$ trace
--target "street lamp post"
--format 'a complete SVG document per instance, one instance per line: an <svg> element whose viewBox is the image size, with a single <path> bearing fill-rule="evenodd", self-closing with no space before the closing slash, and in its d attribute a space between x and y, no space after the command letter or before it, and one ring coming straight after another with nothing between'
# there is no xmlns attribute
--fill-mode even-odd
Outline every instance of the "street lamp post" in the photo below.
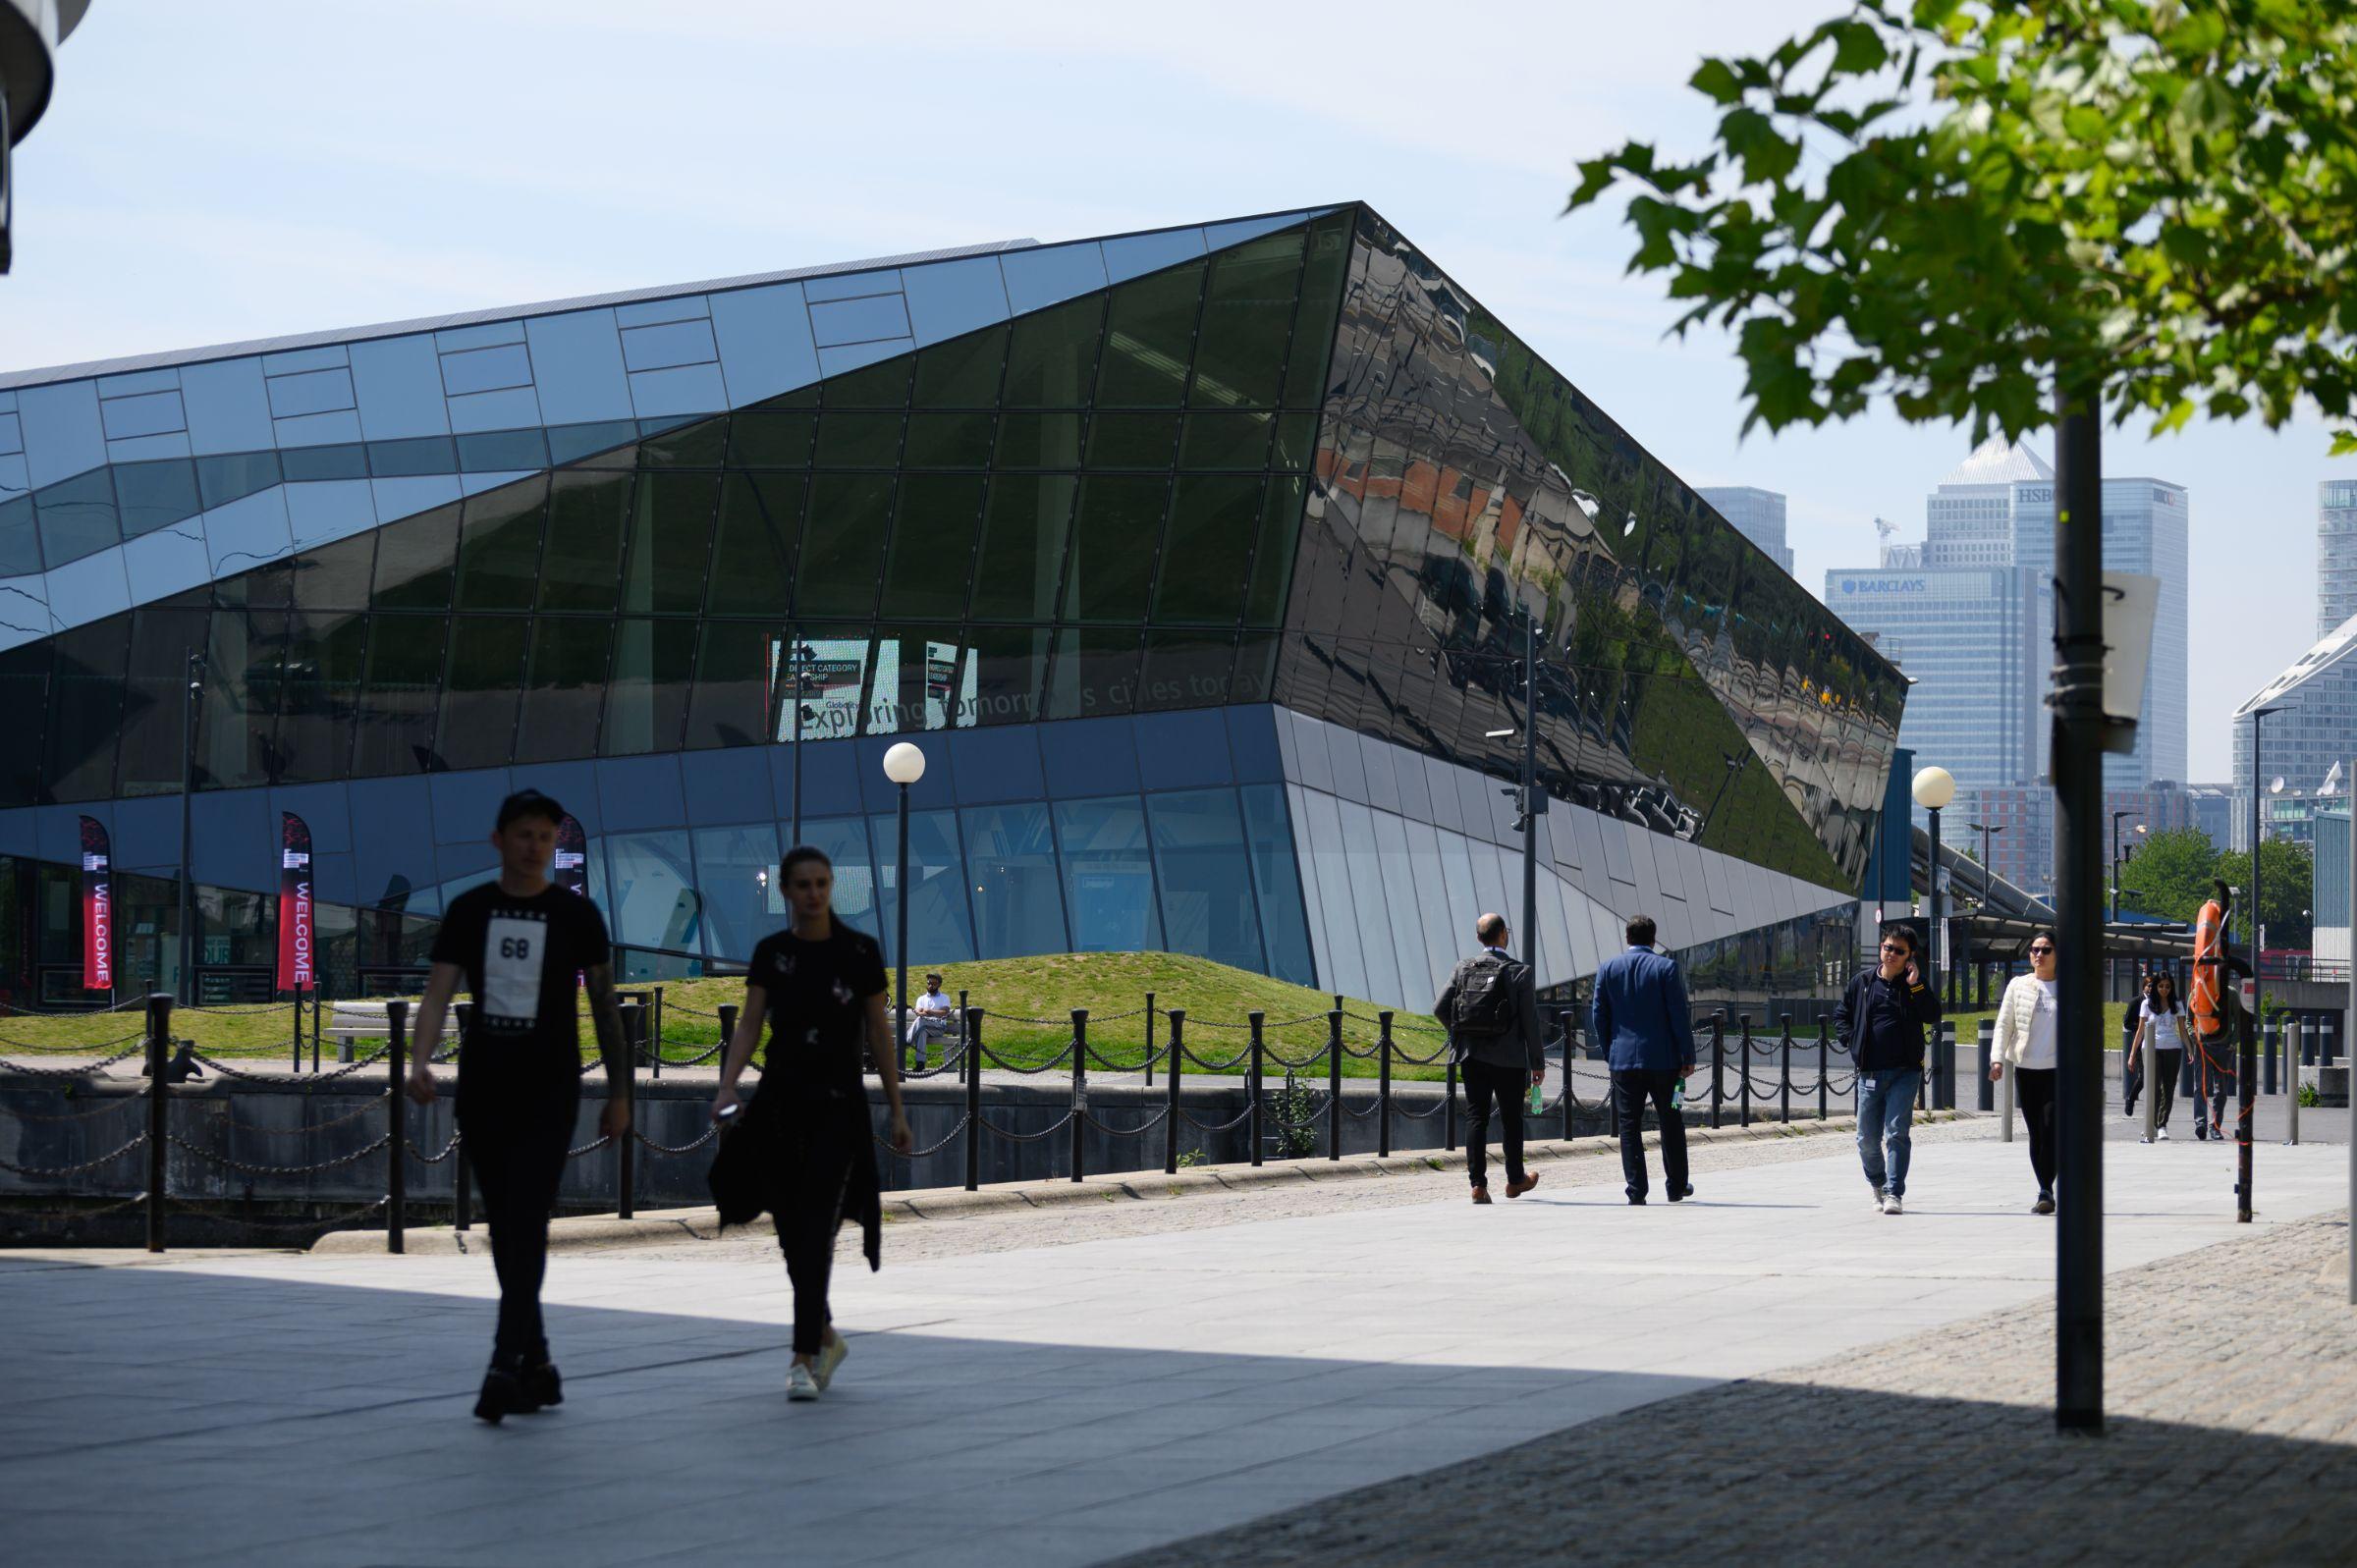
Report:
<svg viewBox="0 0 2357 1568"><path fill-rule="evenodd" d="M194 1005L192 971L194 949L192 929L193 911L192 873L192 802L197 728L197 700L201 690L204 654L192 646L184 648L186 679L184 691L184 760L178 886L179 963L175 989L180 1005Z"/></svg>
<svg viewBox="0 0 2357 1568"><path fill-rule="evenodd" d="M1942 949L1942 905L1940 892L1941 811L1952 801L1956 784L1947 770L1935 766L1917 771L1911 784L1913 799L1929 813L1931 848L1927 907L1931 929L1926 979L1935 997L1942 995L1939 978Z"/></svg>
<svg viewBox="0 0 2357 1568"><path fill-rule="evenodd" d="M2261 749L2262 720L2282 709L2272 705L2252 710L2252 784L2249 916L2246 925L2251 934L2252 1005L2249 1026L2240 1043L2237 1063L2237 1222L2251 1223L2253 1211L2253 1126L2257 1038L2264 1025L2262 951L2262 802L2264 794Z"/></svg>
<svg viewBox="0 0 2357 1568"><path fill-rule="evenodd" d="M1522 756L1519 784L1504 791L1514 798L1517 825L1523 839L1521 933L1524 957L1535 978L1538 972L1536 817L1545 813L1547 798L1537 782L1537 687L1540 671L1537 617L1526 614L1523 661L1524 713L1521 727ZM1512 729L1485 731L1486 739L1503 739L1515 735Z"/></svg>
<svg viewBox="0 0 2357 1568"><path fill-rule="evenodd" d="M1993 891L1992 838L2004 831L2004 826L1973 822L1968 824L1968 830L1981 834L1983 853L1981 857L1983 880L1981 894L1981 913L1987 914ZM1987 1005L1988 950L1984 947L1978 955L1967 954L1972 959L1975 977L1971 983L1977 1005Z"/></svg>
<svg viewBox="0 0 2357 1568"><path fill-rule="evenodd" d="M2123 860L2119 827L2121 821L2137 814L2134 809L2110 812L2110 894L2108 910L2108 925L2116 926L2119 916L2119 890L2120 870ZM2107 993L2115 1000L2119 997L2118 967L2116 958L2107 951ZM2145 825L2137 824L2136 832L2140 834L2146 831Z"/></svg>
<svg viewBox="0 0 2357 1568"><path fill-rule="evenodd" d="M923 777L927 761L920 747L904 740L888 748L882 761L886 778L898 786L898 895L896 901L896 1011L894 1027L896 1036L904 1035L907 1005L906 987L910 891L908 874L909 787ZM899 1053L900 1043L896 1040L894 1050Z"/></svg>

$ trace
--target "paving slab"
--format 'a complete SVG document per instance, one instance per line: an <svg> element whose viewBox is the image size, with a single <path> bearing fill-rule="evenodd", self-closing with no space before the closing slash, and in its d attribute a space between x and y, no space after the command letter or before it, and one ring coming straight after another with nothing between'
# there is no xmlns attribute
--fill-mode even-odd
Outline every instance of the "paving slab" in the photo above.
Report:
<svg viewBox="0 0 2357 1568"><path fill-rule="evenodd" d="M835 1310L854 1348L833 1391L813 1406L782 1401L789 1296L773 1252L715 1243L560 1255L549 1271L550 1331L569 1382L562 1410L486 1430L466 1416L488 1338L493 1281L484 1256L218 1254L165 1260L0 1256L17 1398L0 1407L0 1472L13 1558L45 1562L407 1564L688 1562L790 1553L796 1562L1093 1562L1292 1509L1706 1391L1912 1336L1972 1336L1996 1317L2051 1299L2055 1229L2030 1214L2026 1151L1965 1124L1920 1141L1904 1217L1873 1214L1846 1140L1739 1155L1762 1162L1699 1171L1694 1202L1625 1207L1611 1162L1559 1162L1531 1198L1473 1209L1458 1174L1281 1186L1171 1204L916 1222L888 1235L885 1270L838 1269ZM2108 1147L2107 1266L2128 1271L2326 1213L2344 1201L2345 1149L2269 1151L2257 1227L2236 1227L2224 1152L2178 1144ZM934 1234L998 1239L967 1251L913 1244ZM1260 1197L1313 1207L1255 1218ZM1214 1224L1179 1213L1224 1204Z"/></svg>

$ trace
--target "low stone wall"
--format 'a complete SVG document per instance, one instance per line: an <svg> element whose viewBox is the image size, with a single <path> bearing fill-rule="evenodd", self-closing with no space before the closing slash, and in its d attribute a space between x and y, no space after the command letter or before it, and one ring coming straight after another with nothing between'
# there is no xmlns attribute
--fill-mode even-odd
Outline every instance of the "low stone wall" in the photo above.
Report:
<svg viewBox="0 0 2357 1568"><path fill-rule="evenodd" d="M384 1077L364 1072L312 1089L282 1083L212 1080L169 1088L167 1189L172 1198L229 1213L288 1217L375 1202L388 1190L389 1161L382 1147L392 1121ZM89 1166L64 1178L0 1167L0 1242L23 1244L61 1239L67 1231L50 1216L138 1195L147 1177L144 1147L102 1160L146 1129L148 1108L137 1080L0 1082L0 1161L35 1173ZM979 1181L988 1185L1070 1175L1069 1083L1045 1077L1032 1084L985 1083L978 1158ZM1091 1173L1162 1169L1167 1086L1090 1084L1081 1155ZM923 1080L904 1087L918 1157L904 1160L879 1150L879 1172L887 1191L960 1186L965 1178L965 1090L953 1080ZM1178 1151L1208 1164L1250 1160L1246 1092L1239 1081L1183 1090ZM636 1089L636 1127L651 1143L685 1150L707 1132L711 1080L640 1079ZM634 1148L633 1198L644 1209L706 1203L710 1143L674 1155ZM613 1213L620 1199L620 1150L609 1144L572 1159L559 1199L561 1213ZM1447 1128L1440 1084L1396 1083L1390 1130L1395 1151L1441 1148ZM414 1223L449 1217L458 1161L410 1156L405 1161L408 1211ZM1378 1149L1377 1086L1349 1079L1343 1089L1343 1153L1369 1153ZM1323 1084L1312 1096L1319 1112L1288 1148L1276 1122L1275 1084L1264 1107L1265 1159L1322 1156L1328 1152ZM433 1107L401 1108L407 1141L429 1156L445 1153L454 1129L448 1092ZM585 1082L576 1142L593 1144L603 1100L599 1080ZM130 1240L142 1220L136 1209L103 1227L82 1227L89 1239ZM1607 1131L1602 1112L1583 1108L1574 1117L1579 1137ZM188 1226L203 1216L175 1214L174 1238L195 1242ZM882 1094L871 1090L871 1106L882 1125ZM1560 1115L1549 1114L1544 1132L1561 1133Z"/></svg>

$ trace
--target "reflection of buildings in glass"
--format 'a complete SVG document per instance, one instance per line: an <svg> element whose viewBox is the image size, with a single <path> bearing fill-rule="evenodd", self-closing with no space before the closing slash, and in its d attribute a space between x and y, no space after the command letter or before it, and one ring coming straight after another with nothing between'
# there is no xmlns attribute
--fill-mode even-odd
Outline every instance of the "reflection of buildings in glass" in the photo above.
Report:
<svg viewBox="0 0 2357 1568"><path fill-rule="evenodd" d="M1794 554L1787 544L1787 498L1781 493L1750 486L1702 487L1697 492L1788 574L1794 570Z"/></svg>
<svg viewBox="0 0 2357 1568"><path fill-rule="evenodd" d="M33 406L27 496L0 504L0 561L38 619L0 633L0 724L27 741L0 758L0 892L32 939L0 962L0 989L33 988L73 950L71 903L52 900L42 807L65 802L113 822L126 911L169 925L178 778L181 651L208 651L195 752L203 950L267 946L276 864L245 855L246 819L283 797L313 825L326 963L397 976L421 958L446 894L482 874L479 818L507 787L533 783L569 803L588 831L584 872L637 978L740 960L786 913L773 874L789 822L835 859L838 911L891 941L904 894L917 961L1163 946L1385 1002L1428 1003L1483 908L1519 913L1519 841L1499 792L1520 753L1488 732L1521 723L1521 617L1542 629L1539 966L1550 987L1591 970L1641 908L1693 962L1698 993L1823 986L1822 949L1842 962L1900 707L1895 674L1379 217L1352 207L1051 246L1012 245L377 329L312 342L0 377L0 394ZM904 890L880 749L904 735L925 746Z"/></svg>

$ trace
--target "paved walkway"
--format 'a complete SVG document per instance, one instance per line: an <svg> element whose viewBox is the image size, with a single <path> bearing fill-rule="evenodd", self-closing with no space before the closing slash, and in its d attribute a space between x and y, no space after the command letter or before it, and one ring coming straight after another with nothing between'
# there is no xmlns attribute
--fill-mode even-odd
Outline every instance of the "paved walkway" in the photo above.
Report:
<svg viewBox="0 0 2357 1568"><path fill-rule="evenodd" d="M2114 1276L2108 1286L2107 1431L2101 1438L2056 1434L2051 1417L2054 1345L2052 1304L2041 1300L1836 1359L1664 1401L1474 1460L1124 1559L1122 1568L1355 1568L1368 1564L1524 1563L1586 1560L1671 1564L2330 1564L2357 1561L2357 1313L2345 1301L2346 1222L2337 1216L2277 1226Z"/></svg>
<svg viewBox="0 0 2357 1568"><path fill-rule="evenodd" d="M855 1348L834 1392L814 1407L783 1403L785 1283L776 1265L728 1247L562 1256L551 1269L552 1328L572 1392L563 1411L487 1431L465 1415L488 1332L489 1270L482 1257L377 1257L0 1258L12 1384L0 1414L0 1487L12 1559L42 1563L590 1564L790 1556L798 1562L1086 1563L1153 1547L1500 1450L1736 1379L1827 1363L1899 1369L1884 1399L2008 1397L1979 1386L1991 1349L2035 1368L2037 1307L2051 1291L2053 1229L2028 1214L2026 1152L1987 1140L1985 1123L1922 1139L1904 1218L1871 1213L1847 1147L1702 1172L1695 1204L1624 1208L1611 1164L1558 1169L1531 1199L1473 1211L1456 1174L1431 1177L1431 1200L1357 1206L1196 1228L1134 1231L1055 1245L1056 1213L995 1251L888 1253L883 1273L841 1272L836 1304ZM2233 1225L2225 1159L2201 1145L2109 1148L2108 1263L2130 1270L2239 1236L2261 1242L2342 1202L2345 1150L2278 1151L2266 1165L2258 1230ZM1810 1449L1790 1432L1720 1428L1703 1450L1751 1468L1737 1508L1629 1473L1631 1506L1719 1528L1782 1498ZM1429 1550L1400 1516L1339 1561L1458 1559L1445 1505L1434 1507ZM1958 1551L1996 1507L1969 1462L1946 1474L1946 1539ZM1883 1558L1865 1519L1850 1533L1779 1537L1830 1560ZM1573 1498L1518 1494L1534 1535ZM1899 1360L1854 1352L1895 1338L1920 1347ZM2186 1388L2187 1416L2226 1421ZM1581 1472L1589 1495L1619 1473ZM1608 1535L1589 1550L1627 1556Z"/></svg>

